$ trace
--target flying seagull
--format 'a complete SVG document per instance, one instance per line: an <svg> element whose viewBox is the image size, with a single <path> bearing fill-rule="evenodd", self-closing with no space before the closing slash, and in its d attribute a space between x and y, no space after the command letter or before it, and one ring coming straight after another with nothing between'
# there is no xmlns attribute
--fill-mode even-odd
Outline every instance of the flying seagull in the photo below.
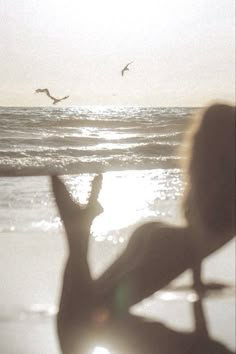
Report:
<svg viewBox="0 0 236 354"><path fill-rule="evenodd" d="M121 75L124 76L124 72L129 70L128 66L134 62L132 61L133 62L129 62L121 71Z"/></svg>
<svg viewBox="0 0 236 354"><path fill-rule="evenodd" d="M56 104L63 100L67 99L70 96L66 96L62 98L56 98L52 96L51 95L49 92L50 91L46 88L44 89L37 89L36 88L35 93L46 93L46 94L49 98L53 100L53 104Z"/></svg>

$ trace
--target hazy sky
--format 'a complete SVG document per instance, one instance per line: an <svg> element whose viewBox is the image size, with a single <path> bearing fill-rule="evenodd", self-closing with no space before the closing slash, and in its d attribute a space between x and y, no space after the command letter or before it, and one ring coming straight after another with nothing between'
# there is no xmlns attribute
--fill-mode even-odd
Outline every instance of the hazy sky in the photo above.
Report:
<svg viewBox="0 0 236 354"><path fill-rule="evenodd" d="M35 88L49 88L54 96L70 95L69 99L62 104L68 105L82 105L111 104L115 105L200 106L212 100L223 99L233 102L235 94L235 0L83 0L0 0L0 105L50 105L49 99L42 94L33 95ZM128 61L135 61L123 78L119 72Z"/></svg>

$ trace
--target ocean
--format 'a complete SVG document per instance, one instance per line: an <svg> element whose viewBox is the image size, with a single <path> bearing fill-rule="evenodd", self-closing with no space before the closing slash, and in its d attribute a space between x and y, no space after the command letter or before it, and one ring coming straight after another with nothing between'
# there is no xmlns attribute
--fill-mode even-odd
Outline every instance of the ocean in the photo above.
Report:
<svg viewBox="0 0 236 354"><path fill-rule="evenodd" d="M178 167L179 157L176 148L180 145L182 137L194 109L188 108L118 108L114 107L86 108L5 108L1 107L0 112L1 125L0 138L0 171L1 175L10 173L25 174L30 170L37 174L53 171L60 173L72 173L92 172L113 170L171 168Z"/></svg>
<svg viewBox="0 0 236 354"><path fill-rule="evenodd" d="M128 213L131 218L135 210L139 209L139 216L165 214L166 207L158 208L160 201L168 203L168 199L172 203L181 195L183 187L180 166L181 155L179 151L184 133L190 121L193 108L118 108L114 107L84 108L39 108L0 108L0 177L1 199L0 203L1 217L0 232L13 232L39 230L45 231L58 227L58 219L52 215L47 180L47 175L54 174L66 175L67 182L74 185L74 192L83 204L86 200L90 179L97 173L103 173L103 189L101 195L106 210L113 208L111 200L115 203L116 207L124 201L120 194L126 195L126 203L130 209ZM130 224L132 220L127 220L128 216L126 211L125 221L124 215L120 215L114 226L117 231L118 224ZM31 177L23 178L3 178L7 176L27 176Z"/></svg>
<svg viewBox="0 0 236 354"><path fill-rule="evenodd" d="M105 211L93 222L92 229L89 260L93 277L98 276L123 250L132 232L137 225L148 220L160 220L177 224L182 223L181 203L184 187L181 150L184 144L183 139L197 108L169 107L171 108L136 107L0 107L0 257L2 266L0 272L2 283L0 290L1 303L0 312L0 338L11 338L11 330L6 326L18 326L19 322L27 327L29 321L41 321L47 317L52 318L57 306L61 272L66 255L62 224L57 211L51 190L50 175L55 174L61 175L75 200L85 205L89 194L91 181L95 174L100 173L104 176L99 199ZM190 304L183 298L169 305L155 298L137 308L138 313L161 320L179 329L188 329L193 325L189 308ZM212 311L212 332L214 337L234 349L234 303L231 297L217 299L224 309L221 314L216 299L209 301ZM232 242L218 257L212 256L205 267L205 277L232 283L235 276L233 266L235 257ZM57 353L53 340L48 339L50 350L43 351L39 344L38 350L13 348L11 339L4 339L4 354L23 353ZM183 315L187 305L189 314L179 322L176 307ZM25 345L29 349L30 339L26 336ZM19 335L19 330L13 329L14 335Z"/></svg>

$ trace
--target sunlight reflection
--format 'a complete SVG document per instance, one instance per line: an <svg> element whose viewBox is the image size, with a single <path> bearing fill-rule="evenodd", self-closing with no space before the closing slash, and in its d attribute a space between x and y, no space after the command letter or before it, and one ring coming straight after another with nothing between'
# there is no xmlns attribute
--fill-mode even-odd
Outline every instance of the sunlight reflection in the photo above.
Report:
<svg viewBox="0 0 236 354"><path fill-rule="evenodd" d="M170 219L177 206L177 198L181 190L181 183L179 171L159 169L157 170L144 170L141 172L137 170L117 171L112 171L103 173L102 189L99 195L99 201L105 211L94 220L91 231L94 236L96 241L101 242L105 240L113 243L120 244L126 242L126 238L125 233L127 228L145 220L162 219ZM64 180L68 181L70 190L75 200L83 204L87 203L93 177L91 174L84 174L73 178L68 177ZM122 235L119 233L122 229ZM171 201L171 209L170 206L170 199Z"/></svg>
<svg viewBox="0 0 236 354"><path fill-rule="evenodd" d="M113 354L105 348L103 347L95 347L92 353L93 354Z"/></svg>
<svg viewBox="0 0 236 354"><path fill-rule="evenodd" d="M180 301L195 302L199 300L199 296L194 291L188 292L190 291L179 291L177 292L173 291L169 291L161 290L156 293L156 294L158 298L164 301Z"/></svg>
<svg viewBox="0 0 236 354"><path fill-rule="evenodd" d="M153 187L150 183L150 179L146 178L134 171L127 171L127 173L121 175L120 173L105 173L103 179L103 187L100 194L99 199L104 209L104 213L99 216L94 222L93 227L93 231L96 231L96 235L109 230L116 230L135 223L141 218L144 218L150 216L154 216L154 213L150 209L148 204L153 203L156 196L153 192ZM125 242L122 238L118 242Z"/></svg>
<svg viewBox="0 0 236 354"><path fill-rule="evenodd" d="M122 140L131 138L135 138L139 137L139 135L134 133L127 133L116 131L106 130L108 129L99 132L100 139L101 138L107 140Z"/></svg>

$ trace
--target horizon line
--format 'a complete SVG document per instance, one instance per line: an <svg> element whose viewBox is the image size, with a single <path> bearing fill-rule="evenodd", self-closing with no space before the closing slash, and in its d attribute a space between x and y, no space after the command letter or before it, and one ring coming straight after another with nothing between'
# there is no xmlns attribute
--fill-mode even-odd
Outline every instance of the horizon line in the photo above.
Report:
<svg viewBox="0 0 236 354"><path fill-rule="evenodd" d="M115 105L103 104L105 105L97 104L88 104L84 105L62 105L58 106L46 105L36 105L38 106L32 105L0 105L0 108L49 108L53 109L78 108L85 108L94 107L98 108L99 107L103 108L110 107L116 107L139 108L201 108L206 106L204 105L199 106L193 105L126 105L128 104L120 105Z"/></svg>

